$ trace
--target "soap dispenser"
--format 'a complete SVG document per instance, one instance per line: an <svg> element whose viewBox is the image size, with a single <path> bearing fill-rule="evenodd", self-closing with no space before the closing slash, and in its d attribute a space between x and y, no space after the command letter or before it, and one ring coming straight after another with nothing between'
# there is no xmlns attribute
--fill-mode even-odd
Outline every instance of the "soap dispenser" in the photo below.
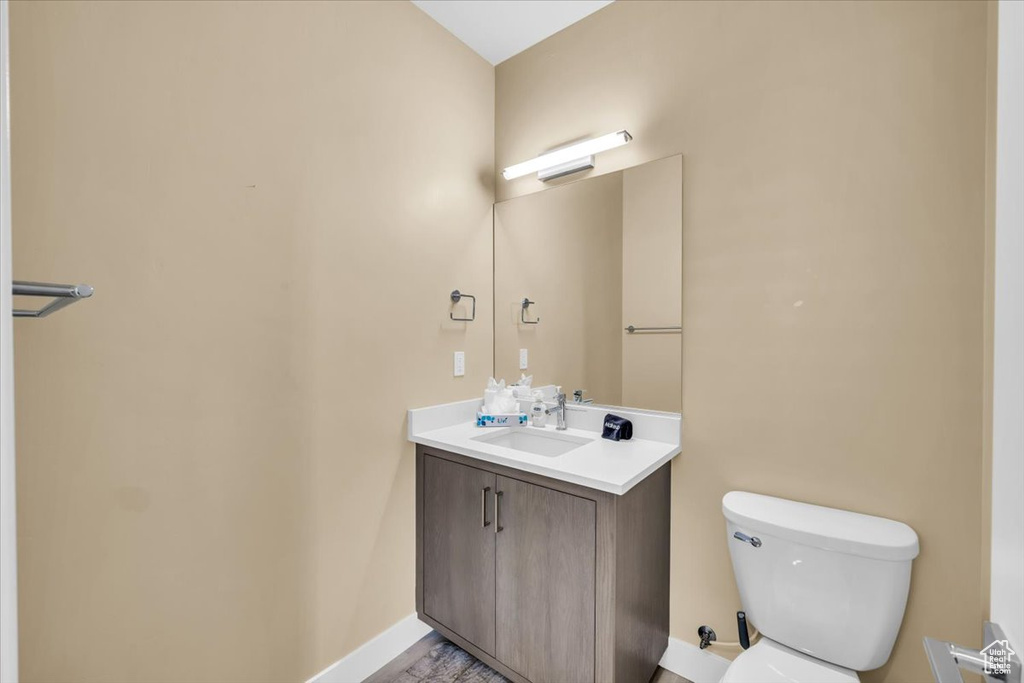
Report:
<svg viewBox="0 0 1024 683"><path fill-rule="evenodd" d="M532 426L541 428L545 427L547 418L547 408L542 398L543 394L540 390L533 390L532 395L534 401L531 407Z"/></svg>

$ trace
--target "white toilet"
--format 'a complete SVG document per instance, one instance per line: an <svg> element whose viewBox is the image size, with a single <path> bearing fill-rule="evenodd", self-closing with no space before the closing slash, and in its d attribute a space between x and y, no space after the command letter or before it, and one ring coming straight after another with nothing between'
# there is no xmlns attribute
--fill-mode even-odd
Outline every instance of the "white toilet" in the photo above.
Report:
<svg viewBox="0 0 1024 683"><path fill-rule="evenodd" d="M742 653L728 668L721 683L854 683L860 680L856 672L878 668L888 660L904 615L909 588L912 561L919 553L918 536L908 525L892 520L734 490L722 498L734 573L748 621L761 632L763 639Z"/></svg>

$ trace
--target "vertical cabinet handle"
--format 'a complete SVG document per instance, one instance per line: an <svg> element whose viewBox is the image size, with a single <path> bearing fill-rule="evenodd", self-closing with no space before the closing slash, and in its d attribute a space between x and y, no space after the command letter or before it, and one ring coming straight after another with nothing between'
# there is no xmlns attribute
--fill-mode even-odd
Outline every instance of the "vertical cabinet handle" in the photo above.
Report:
<svg viewBox="0 0 1024 683"><path fill-rule="evenodd" d="M500 524L500 500L503 495L503 491L497 491L494 498L495 502L494 506L495 508L495 534L503 530L503 528Z"/></svg>
<svg viewBox="0 0 1024 683"><path fill-rule="evenodd" d="M483 529L491 524L486 519L486 494L491 490L490 487L484 487L481 492L481 525Z"/></svg>

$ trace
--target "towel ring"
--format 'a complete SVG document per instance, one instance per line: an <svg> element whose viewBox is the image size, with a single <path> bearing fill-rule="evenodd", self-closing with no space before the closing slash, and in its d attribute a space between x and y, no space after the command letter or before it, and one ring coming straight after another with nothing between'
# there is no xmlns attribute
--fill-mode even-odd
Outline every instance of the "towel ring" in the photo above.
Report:
<svg viewBox="0 0 1024 683"><path fill-rule="evenodd" d="M457 304L464 297L472 300L471 318L454 317L454 313L450 313L451 320L460 321L471 322L475 320L475 296L462 293L458 289L451 291L450 298L453 305Z"/></svg>
<svg viewBox="0 0 1024 683"><path fill-rule="evenodd" d="M534 325L539 324L540 320L539 316L535 321L530 321L525 319L525 315L529 306L537 302L531 301L527 298L524 298L521 303L521 321L523 324Z"/></svg>

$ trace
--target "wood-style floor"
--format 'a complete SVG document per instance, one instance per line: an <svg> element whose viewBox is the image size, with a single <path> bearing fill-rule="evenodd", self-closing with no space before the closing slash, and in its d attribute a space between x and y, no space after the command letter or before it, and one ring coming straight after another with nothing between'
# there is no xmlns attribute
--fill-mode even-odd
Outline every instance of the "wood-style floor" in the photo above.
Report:
<svg viewBox="0 0 1024 683"><path fill-rule="evenodd" d="M364 683L469 683L509 683L507 679L453 644L436 632L432 631L364 681ZM649 683L692 683L686 679L659 667Z"/></svg>

